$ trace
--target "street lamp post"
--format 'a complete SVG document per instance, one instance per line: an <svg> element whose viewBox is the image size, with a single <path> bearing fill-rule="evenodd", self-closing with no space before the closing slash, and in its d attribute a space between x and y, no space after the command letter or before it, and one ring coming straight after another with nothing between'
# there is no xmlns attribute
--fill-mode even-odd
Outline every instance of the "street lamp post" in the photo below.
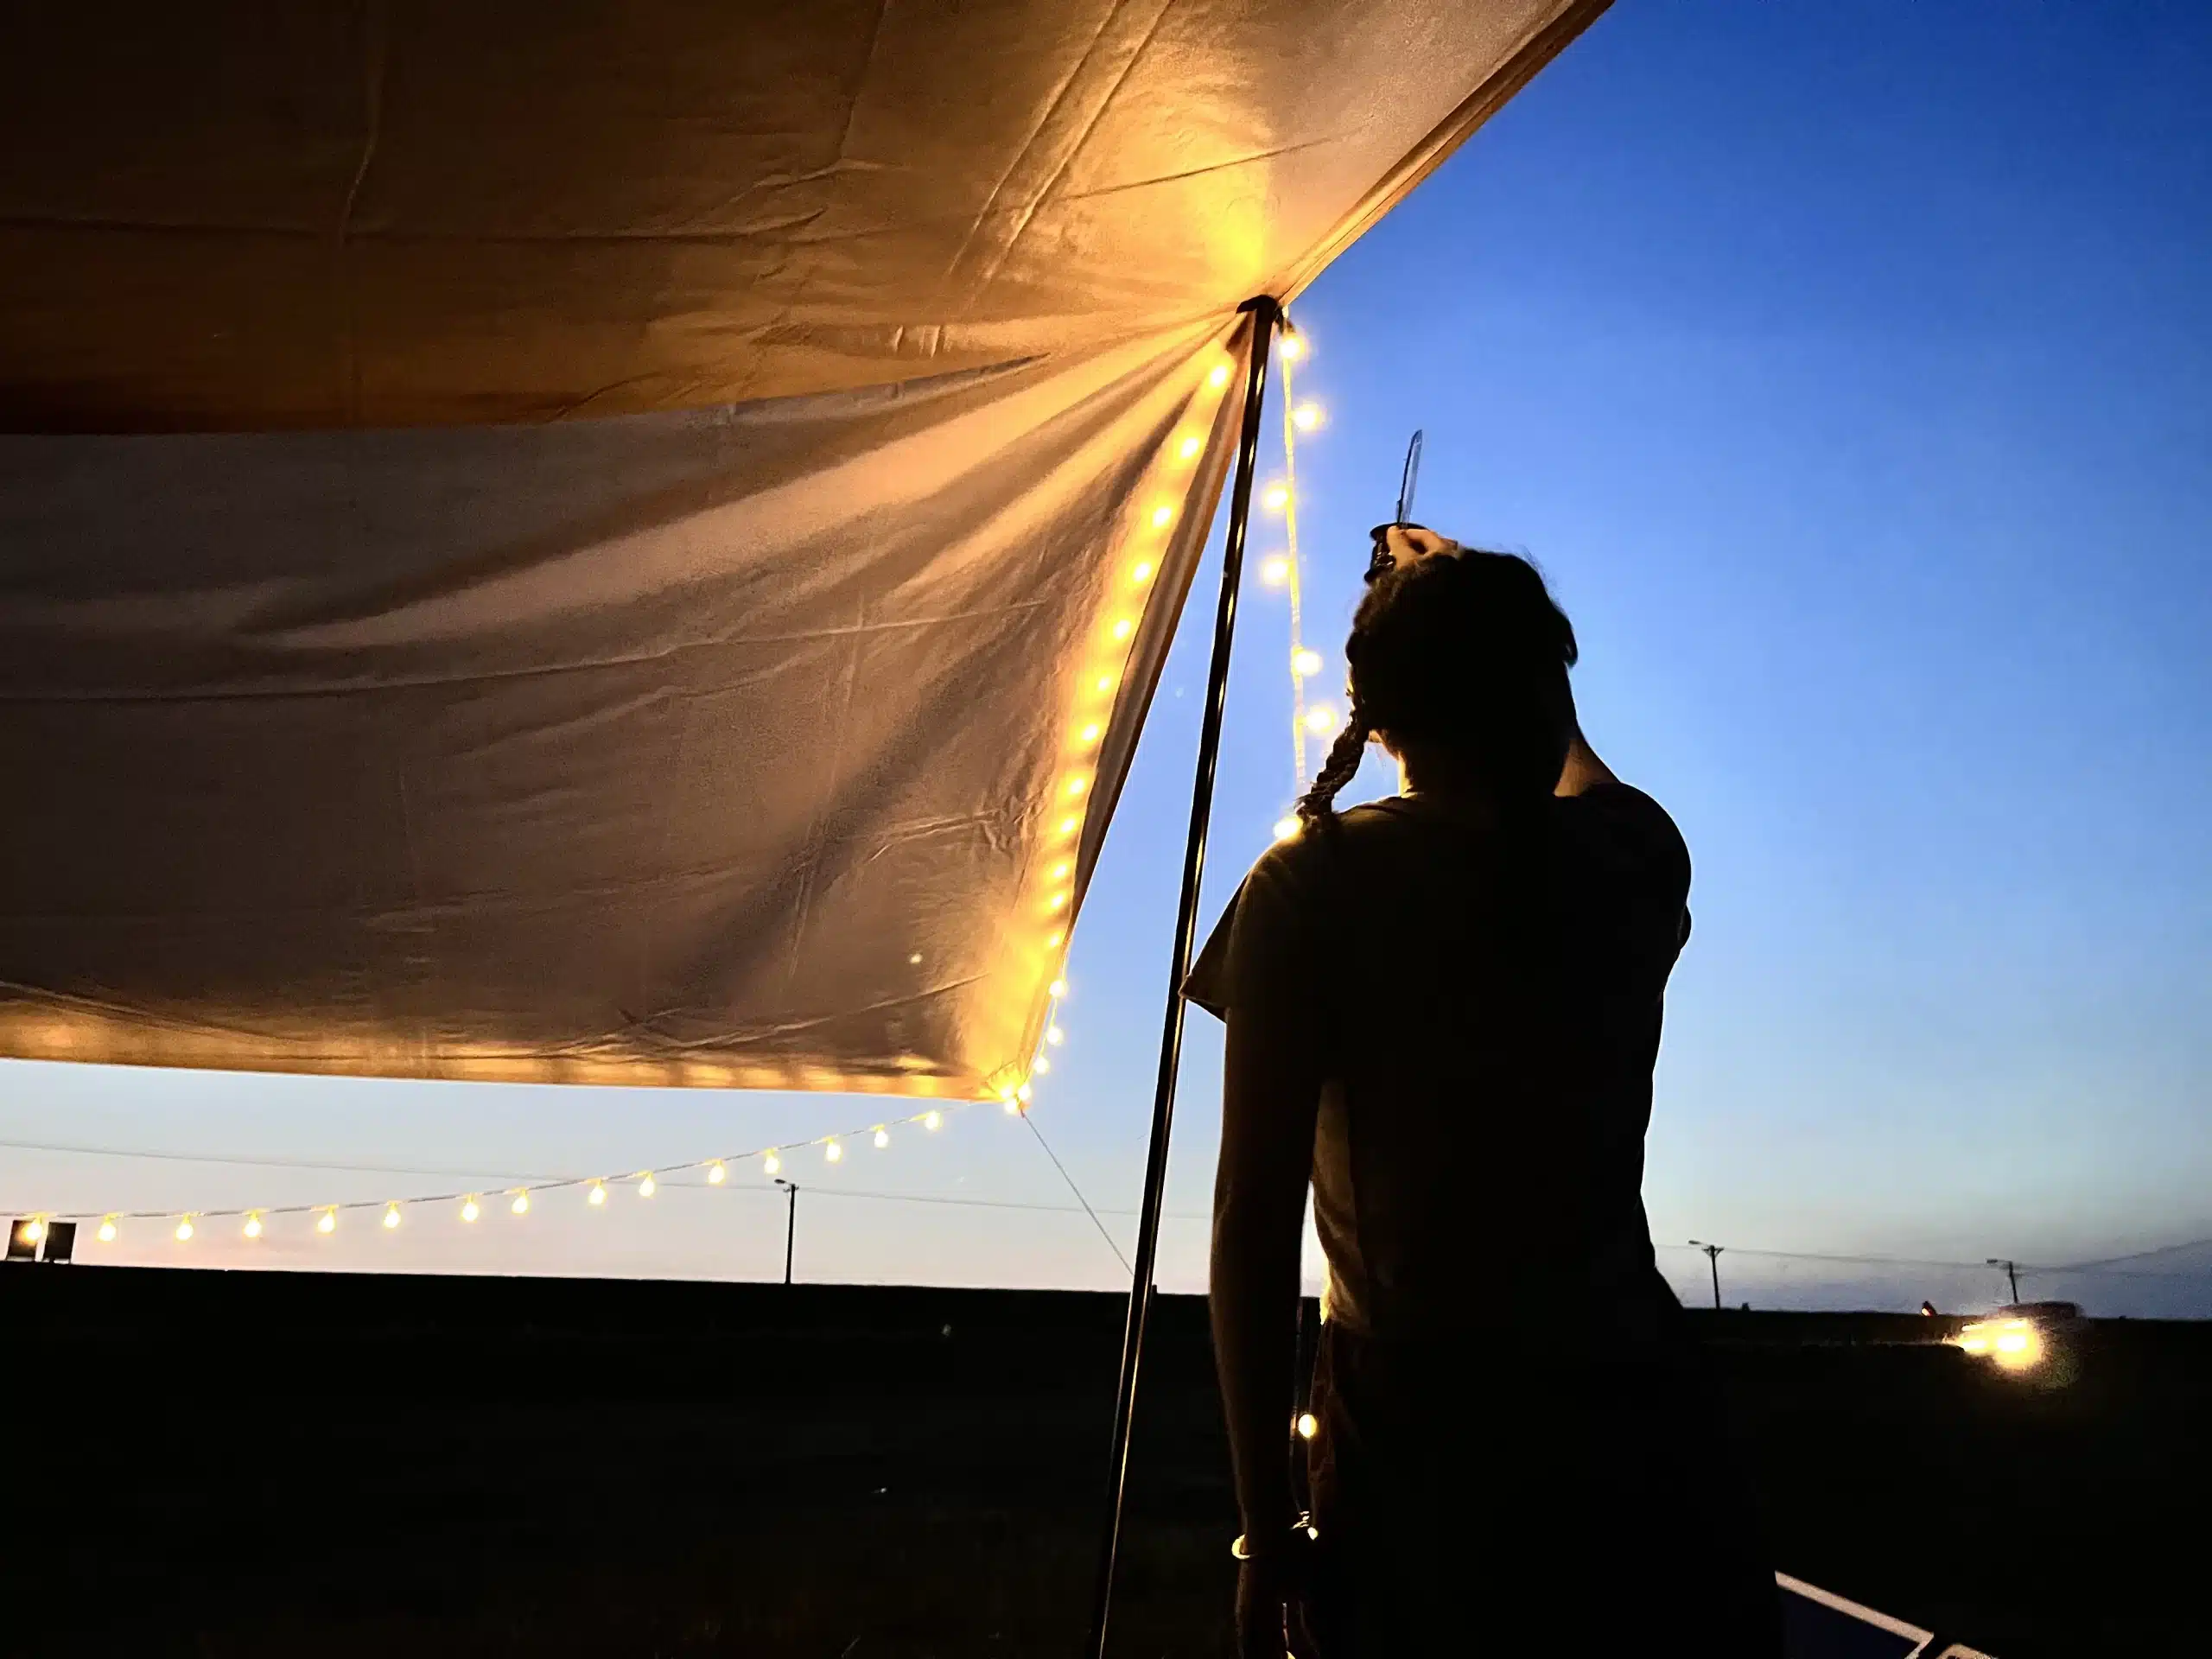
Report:
<svg viewBox="0 0 2212 1659"><path fill-rule="evenodd" d="M1714 1309L1719 1312L1722 1306L1717 1265L1717 1258L1726 1247L1693 1240L1688 1242L1691 1246L1700 1249L1707 1255L1711 1271Z"/></svg>
<svg viewBox="0 0 2212 1659"><path fill-rule="evenodd" d="M795 1234L796 1198L799 1189L797 1183L779 1177L775 1184L786 1190L788 1195L786 1238L786 1250L784 1282L787 1287L792 1283L792 1270Z"/></svg>
<svg viewBox="0 0 2212 1659"><path fill-rule="evenodd" d="M1988 1258L1986 1264L1993 1267L2002 1267L2007 1274L2012 1304L2017 1306L2020 1301L2017 1279L2017 1264L2013 1260L2002 1258Z"/></svg>

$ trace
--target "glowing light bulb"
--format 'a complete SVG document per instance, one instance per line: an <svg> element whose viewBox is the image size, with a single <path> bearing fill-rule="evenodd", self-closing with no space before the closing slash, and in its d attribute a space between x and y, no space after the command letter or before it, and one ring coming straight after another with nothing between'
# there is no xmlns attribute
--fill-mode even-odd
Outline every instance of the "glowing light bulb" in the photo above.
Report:
<svg viewBox="0 0 2212 1659"><path fill-rule="evenodd" d="M1318 1421L1310 1412L1300 1414L1296 1423L1297 1431L1301 1438L1312 1440L1318 1432Z"/></svg>
<svg viewBox="0 0 2212 1659"><path fill-rule="evenodd" d="M594 1180L588 1184L587 1191L587 1204L595 1207L604 1205L606 1195L602 1181Z"/></svg>
<svg viewBox="0 0 2212 1659"><path fill-rule="evenodd" d="M105 1243L113 1243L118 1236L118 1229L116 1222L111 1217L102 1219L97 1235L99 1242Z"/></svg>
<svg viewBox="0 0 2212 1659"><path fill-rule="evenodd" d="M1302 821L1294 814L1286 816L1277 821L1274 826L1274 837L1278 842L1285 842L1295 838L1302 830Z"/></svg>
<svg viewBox="0 0 2212 1659"><path fill-rule="evenodd" d="M1110 630L1110 637L1117 643L1126 641L1133 632L1134 624L1131 619L1125 617L1115 620Z"/></svg>
<svg viewBox="0 0 2212 1659"><path fill-rule="evenodd" d="M1262 562L1261 569L1262 580L1268 586L1281 586L1287 581L1290 572L1290 564L1287 556L1279 555L1269 556Z"/></svg>
<svg viewBox="0 0 2212 1659"><path fill-rule="evenodd" d="M1046 1042L1056 1046L1064 1042L1064 1031L1055 1024L1048 1025L1045 1034Z"/></svg>
<svg viewBox="0 0 2212 1659"><path fill-rule="evenodd" d="M657 1182L654 1176L650 1171L643 1174L639 1183L638 1191L641 1198L651 1198L658 1190Z"/></svg>
<svg viewBox="0 0 2212 1659"><path fill-rule="evenodd" d="M1323 665L1323 659L1319 652L1309 648L1301 648L1293 653L1292 664L1294 672L1301 677L1308 677L1320 671Z"/></svg>
<svg viewBox="0 0 2212 1659"><path fill-rule="evenodd" d="M1033 1092L1030 1084L1025 1083L1016 1090L1016 1099L1022 1104L1027 1104L1033 1097Z"/></svg>
<svg viewBox="0 0 2212 1659"><path fill-rule="evenodd" d="M1202 440L1195 435L1185 436L1177 446L1176 454L1179 460L1188 461L1195 459L1203 448Z"/></svg>
<svg viewBox="0 0 2212 1659"><path fill-rule="evenodd" d="M887 1129L879 1127L874 1134L873 1143L877 1149L887 1148L889 1144L889 1137Z"/></svg>
<svg viewBox="0 0 2212 1659"><path fill-rule="evenodd" d="M777 1175L782 1166L780 1159L775 1153L771 1152L765 1154L763 1165L765 1173L770 1176Z"/></svg>
<svg viewBox="0 0 2212 1659"><path fill-rule="evenodd" d="M718 1185L723 1184L727 1178L727 1172L724 1166L720 1160L709 1161L705 1176L709 1185Z"/></svg>
<svg viewBox="0 0 2212 1659"><path fill-rule="evenodd" d="M1154 565L1148 561L1139 561L1132 567L1130 574L1133 583L1141 585L1147 582L1154 573Z"/></svg>
<svg viewBox="0 0 2212 1659"><path fill-rule="evenodd" d="M1293 410L1292 420L1295 428L1301 431L1313 431L1321 423L1322 411L1317 404L1308 402L1299 405Z"/></svg>
<svg viewBox="0 0 2212 1659"><path fill-rule="evenodd" d="M842 1145L835 1139L827 1141L825 1147L825 1160L832 1163L841 1160L842 1154Z"/></svg>
<svg viewBox="0 0 2212 1659"><path fill-rule="evenodd" d="M1085 791L1089 779L1080 774L1069 778L1065 785L1065 793L1071 798L1079 796Z"/></svg>
<svg viewBox="0 0 2212 1659"><path fill-rule="evenodd" d="M934 1131L940 1128L942 1122L942 1116L939 1111L933 1109L925 1115L922 1120L925 1129Z"/></svg>
<svg viewBox="0 0 2212 1659"><path fill-rule="evenodd" d="M1048 908L1055 912L1065 909L1070 902L1070 894L1064 890L1052 893L1048 902Z"/></svg>
<svg viewBox="0 0 2212 1659"><path fill-rule="evenodd" d="M909 965L920 965L924 959L922 953L918 951L910 954L908 960Z"/></svg>
<svg viewBox="0 0 2212 1659"><path fill-rule="evenodd" d="M1225 386L1230 378L1230 365L1225 362L1216 365L1206 378L1209 387L1218 390Z"/></svg>
<svg viewBox="0 0 2212 1659"><path fill-rule="evenodd" d="M1021 1103L1011 1094L1005 1097L1004 1109L1007 1115L1019 1115L1021 1110Z"/></svg>
<svg viewBox="0 0 2212 1659"><path fill-rule="evenodd" d="M1279 346L1281 355L1286 361L1296 362L1305 355L1306 349L1301 334L1287 331L1281 336Z"/></svg>
<svg viewBox="0 0 2212 1659"><path fill-rule="evenodd" d="M29 1243L36 1245L45 1235L45 1228L41 1219L33 1217L22 1224L19 1230L20 1235Z"/></svg>
<svg viewBox="0 0 2212 1659"><path fill-rule="evenodd" d="M1116 683L1116 677L1111 671L1099 676L1094 683L1094 690L1097 695L1103 696L1111 692L1114 689Z"/></svg>
<svg viewBox="0 0 2212 1659"><path fill-rule="evenodd" d="M321 1211L316 1224L316 1230L324 1235L333 1234L335 1229L336 1220L334 1209L326 1208Z"/></svg>
<svg viewBox="0 0 2212 1659"><path fill-rule="evenodd" d="M1101 722L1092 721L1085 724L1078 732L1078 741L1087 747L1098 741L1103 733Z"/></svg>
<svg viewBox="0 0 2212 1659"><path fill-rule="evenodd" d="M1281 512L1288 505L1292 495L1287 486L1281 484L1269 486L1264 492L1262 499L1263 507L1271 512Z"/></svg>
<svg viewBox="0 0 2212 1659"><path fill-rule="evenodd" d="M1065 837L1074 835L1078 828L1080 821L1077 817L1071 815L1060 821L1057 827L1057 832L1060 836Z"/></svg>
<svg viewBox="0 0 2212 1659"><path fill-rule="evenodd" d="M401 1212L397 1204L388 1204L382 1220L382 1224L387 1230L396 1230L401 1224Z"/></svg>
<svg viewBox="0 0 2212 1659"><path fill-rule="evenodd" d="M1150 516L1150 525L1156 530L1165 530L1173 522L1175 512L1172 505L1164 504L1155 507Z"/></svg>
<svg viewBox="0 0 2212 1659"><path fill-rule="evenodd" d="M250 1211L245 1218L243 1229L244 1236L249 1239L257 1239L263 1236L264 1227L260 1211Z"/></svg>
<svg viewBox="0 0 2212 1659"><path fill-rule="evenodd" d="M1057 949L1065 942L1066 936L1065 929L1057 929L1048 934L1046 942L1048 948Z"/></svg>
<svg viewBox="0 0 2212 1659"><path fill-rule="evenodd" d="M189 1216L181 1218L175 1230L175 1236L179 1243L188 1242L194 1236L195 1229Z"/></svg>
<svg viewBox="0 0 2212 1659"><path fill-rule="evenodd" d="M1070 861L1063 860L1053 867L1049 874L1049 880L1058 881L1065 880L1071 872L1071 867Z"/></svg>
<svg viewBox="0 0 2212 1659"><path fill-rule="evenodd" d="M464 1223L473 1223L479 1219L481 1212L478 1201L474 1195L469 1195L465 1200L461 1211L461 1217Z"/></svg>
<svg viewBox="0 0 2212 1659"><path fill-rule="evenodd" d="M1306 724L1309 731L1318 734L1325 734L1336 729L1338 717L1333 707L1326 704L1318 704L1307 710Z"/></svg>
<svg viewBox="0 0 2212 1659"><path fill-rule="evenodd" d="M1048 995L1055 999L1063 999L1067 996L1069 990L1068 983L1065 978L1056 978L1048 987Z"/></svg>
<svg viewBox="0 0 2212 1659"><path fill-rule="evenodd" d="M531 1207L529 1196L526 1192L517 1192L511 1205L512 1213L518 1216L527 1215Z"/></svg>
<svg viewBox="0 0 2212 1659"><path fill-rule="evenodd" d="M1033 1073L1039 1075L1048 1074L1052 1069L1050 1062L1046 1057L1040 1055L1033 1061L1032 1068Z"/></svg>

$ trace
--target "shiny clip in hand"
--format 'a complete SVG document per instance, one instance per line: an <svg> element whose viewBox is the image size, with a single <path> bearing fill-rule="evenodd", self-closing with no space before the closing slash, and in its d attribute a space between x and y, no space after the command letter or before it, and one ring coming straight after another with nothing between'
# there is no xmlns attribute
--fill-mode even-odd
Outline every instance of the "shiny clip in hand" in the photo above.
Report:
<svg viewBox="0 0 2212 1659"><path fill-rule="evenodd" d="M1411 529L1410 519L1423 442L1423 432L1417 429L1411 438L1402 477L1402 484L1394 519L1389 524L1374 527L1370 533L1373 545L1365 580L1370 582L1406 561L1400 556L1399 550L1394 547L1392 531Z"/></svg>

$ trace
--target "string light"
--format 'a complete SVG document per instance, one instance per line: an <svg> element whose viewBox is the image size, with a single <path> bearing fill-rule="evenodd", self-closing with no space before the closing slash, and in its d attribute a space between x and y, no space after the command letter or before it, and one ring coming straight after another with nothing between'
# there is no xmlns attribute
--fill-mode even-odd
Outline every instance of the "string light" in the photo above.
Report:
<svg viewBox="0 0 2212 1659"><path fill-rule="evenodd" d="M248 1240L257 1239L263 1236L264 1227L262 1214L259 1211L250 1211L246 1214L242 1230L244 1235Z"/></svg>
<svg viewBox="0 0 2212 1659"><path fill-rule="evenodd" d="M1318 1432L1318 1422L1313 1413L1300 1414L1296 1422L1297 1432L1300 1437L1308 1440L1313 1439Z"/></svg>
<svg viewBox="0 0 2212 1659"><path fill-rule="evenodd" d="M24 1222L18 1229L19 1236L35 1247L45 1235L45 1228L42 1219L35 1216Z"/></svg>
<svg viewBox="0 0 2212 1659"><path fill-rule="evenodd" d="M195 1230L191 1215L186 1215L180 1219L173 1235L179 1243L186 1243L191 1241Z"/></svg>
<svg viewBox="0 0 2212 1659"><path fill-rule="evenodd" d="M518 1217L525 1215L529 1212L531 1206L528 1191L517 1191L511 1206L511 1212Z"/></svg>
<svg viewBox="0 0 2212 1659"><path fill-rule="evenodd" d="M595 1207L603 1206L606 1198L603 1182L594 1179L588 1184L586 1197L588 1205Z"/></svg>
<svg viewBox="0 0 2212 1659"><path fill-rule="evenodd" d="M321 1211L315 1226L317 1232L327 1236L334 1233L336 1224L336 1211L334 1206L325 1206Z"/></svg>
<svg viewBox="0 0 2212 1659"><path fill-rule="evenodd" d="M1116 683L1116 677L1111 672L1101 674L1096 681L1094 688L1096 694L1103 696L1111 692L1114 689Z"/></svg>
<svg viewBox="0 0 2212 1659"><path fill-rule="evenodd" d="M1203 448L1203 441L1195 434L1184 436L1177 446L1176 454L1178 459L1185 461L1195 460Z"/></svg>
<svg viewBox="0 0 2212 1659"><path fill-rule="evenodd" d="M942 1114L934 1109L925 1114L922 1121L925 1128L930 1131L935 1131L940 1128L942 1122Z"/></svg>
<svg viewBox="0 0 2212 1659"><path fill-rule="evenodd" d="M1263 560L1261 569L1262 580L1268 586L1281 586L1287 582L1292 571L1288 558L1280 555L1274 555Z"/></svg>
<svg viewBox="0 0 2212 1659"><path fill-rule="evenodd" d="M119 1230L115 1217L110 1216L102 1218L97 1235L99 1242L105 1243L115 1243L118 1236Z"/></svg>
<svg viewBox="0 0 2212 1659"><path fill-rule="evenodd" d="M1033 1074L1039 1075L1048 1074L1052 1069L1049 1058L1040 1054L1032 1062L1032 1071Z"/></svg>
<svg viewBox="0 0 2212 1659"><path fill-rule="evenodd" d="M709 1185L723 1185L727 1178L727 1171L720 1159L709 1161L707 1168L706 1178Z"/></svg>
<svg viewBox="0 0 2212 1659"><path fill-rule="evenodd" d="M1207 385L1217 391L1226 386L1230 377L1230 367L1225 362L1216 365L1211 372L1207 378Z"/></svg>
<svg viewBox="0 0 2212 1659"><path fill-rule="evenodd" d="M841 1143L833 1138L825 1142L825 1160L833 1163L842 1160L842 1152Z"/></svg>
<svg viewBox="0 0 2212 1659"><path fill-rule="evenodd" d="M1154 572L1154 566L1150 561L1140 560L1131 569L1130 575L1133 584L1141 585L1149 581Z"/></svg>
<svg viewBox="0 0 2212 1659"><path fill-rule="evenodd" d="M1306 683L1325 665L1320 654L1306 647L1303 639L1303 601L1297 508L1297 433L1317 430L1324 417L1319 404L1296 397L1294 366L1304 355L1303 337L1287 328L1281 341L1283 474L1281 482L1269 492L1269 505L1279 505L1284 515L1285 551L1262 570L1267 583L1287 589L1291 681L1291 728L1294 791L1304 790L1311 774L1306 746L1308 734L1325 734L1335 729L1337 717L1333 709L1306 707ZM1296 837L1303 827L1294 813L1277 821L1273 831L1278 842Z"/></svg>
<svg viewBox="0 0 2212 1659"><path fill-rule="evenodd" d="M874 1131L873 1141L874 1147L879 1149L887 1148L889 1144L889 1137L887 1129L880 1126Z"/></svg>
<svg viewBox="0 0 2212 1659"><path fill-rule="evenodd" d="M658 1184L652 1172L645 1172L639 1181L638 1191L641 1198L651 1198L658 1190Z"/></svg>
<svg viewBox="0 0 2212 1659"><path fill-rule="evenodd" d="M466 1198L461 1211L461 1218L464 1223L472 1224L478 1220L480 1214L480 1209L476 1196L472 1194Z"/></svg>
<svg viewBox="0 0 2212 1659"><path fill-rule="evenodd" d="M1048 1025L1045 1034L1046 1042L1058 1046L1064 1041L1065 1034L1061 1027L1056 1024Z"/></svg>
<svg viewBox="0 0 2212 1659"><path fill-rule="evenodd" d="M1289 505L1293 495L1287 486L1279 483L1267 487L1262 495L1262 505L1268 510L1273 512L1283 511Z"/></svg>
<svg viewBox="0 0 2212 1659"><path fill-rule="evenodd" d="M401 1224L401 1212L397 1203L388 1203L382 1218L382 1225L388 1230L397 1229Z"/></svg>

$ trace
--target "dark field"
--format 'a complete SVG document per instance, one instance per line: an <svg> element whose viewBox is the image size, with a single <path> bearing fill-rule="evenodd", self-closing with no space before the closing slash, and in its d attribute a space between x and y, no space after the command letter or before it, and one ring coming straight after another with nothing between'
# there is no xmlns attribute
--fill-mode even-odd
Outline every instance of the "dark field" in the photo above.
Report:
<svg viewBox="0 0 2212 1659"><path fill-rule="evenodd" d="M536 1655L1071 1656L1083 1638L1122 1309L1118 1298L1083 1294L480 1279L391 1278L18 1267L0 1273L10 1524L0 1639L10 1653L369 1656ZM2005 1658L2212 1651L2201 1613L2212 1475L2212 1325L2111 1322L2091 1326L2069 1387L2031 1389L1926 1341L1926 1322L1871 1316L1701 1315L1760 1472L1783 1569ZM1234 1525L1201 1300L1161 1298L1139 1417L1115 1650L1132 1656L1224 1653Z"/></svg>

